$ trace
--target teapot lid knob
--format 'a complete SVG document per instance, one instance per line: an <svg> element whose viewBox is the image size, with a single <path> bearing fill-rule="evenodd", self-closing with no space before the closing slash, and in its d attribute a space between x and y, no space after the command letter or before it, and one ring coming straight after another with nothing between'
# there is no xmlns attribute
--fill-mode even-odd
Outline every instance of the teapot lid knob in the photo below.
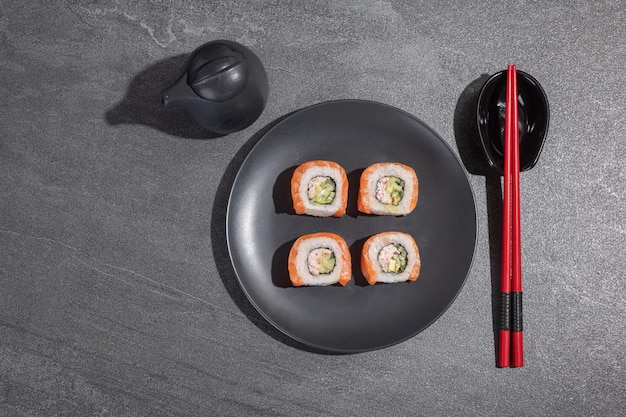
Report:
<svg viewBox="0 0 626 417"><path fill-rule="evenodd" d="M209 101L220 102L229 100L237 96L244 88L248 82L249 70L248 62L244 54L225 43L217 42L206 45L195 54L190 61L187 73L187 82L197 95Z"/></svg>

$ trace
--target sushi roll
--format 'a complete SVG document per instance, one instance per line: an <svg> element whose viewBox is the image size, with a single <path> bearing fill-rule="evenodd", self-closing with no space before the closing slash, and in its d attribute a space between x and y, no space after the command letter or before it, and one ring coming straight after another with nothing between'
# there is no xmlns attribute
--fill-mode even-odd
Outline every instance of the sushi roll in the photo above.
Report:
<svg viewBox="0 0 626 417"><path fill-rule="evenodd" d="M361 175L357 206L360 212L368 214L402 216L411 213L417 204L418 196L418 179L414 170L410 166L392 162L382 162L368 166Z"/></svg>
<svg viewBox="0 0 626 417"><path fill-rule="evenodd" d="M291 192L294 210L298 214L306 214L319 217L342 217L346 212L348 189L348 180L345 170L338 164L331 161L313 160L301 164L294 172L291 182Z"/></svg>
<svg viewBox="0 0 626 417"><path fill-rule="evenodd" d="M350 252L345 240L336 234L324 232L302 235L293 244L289 254L288 263L288 269L291 282L295 286L324 286L338 283L344 286L351 280L352 273Z"/></svg>
<svg viewBox="0 0 626 417"><path fill-rule="evenodd" d="M418 277L420 273L421 261L417 245L411 235L400 232L386 232L374 235L367 239L363 247L361 255L361 266L362 272L368 282L372 285L378 282L385 283L395 283L409 281L415 281Z"/></svg>

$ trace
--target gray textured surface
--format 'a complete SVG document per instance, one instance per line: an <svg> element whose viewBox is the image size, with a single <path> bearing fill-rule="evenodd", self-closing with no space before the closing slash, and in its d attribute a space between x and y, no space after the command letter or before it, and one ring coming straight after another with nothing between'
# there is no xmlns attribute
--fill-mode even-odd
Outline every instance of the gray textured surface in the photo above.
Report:
<svg viewBox="0 0 626 417"><path fill-rule="evenodd" d="M0 1L0 211L0 416L354 416L377 415L463 416L617 416L626 410L625 362L626 178L626 71L626 7L622 1L421 2L350 1L181 1L177 2L85 1L28 2ZM282 337L257 315L238 288L223 247L226 197L237 169L259 130L281 116L311 103L339 98L360 98L381 101L413 113L436 130L468 165L480 223L475 261L462 293L440 320L411 340L384 350L354 355L326 355L309 351ZM495 368L492 317L492 273L497 262L497 205L489 195L496 188L476 163L468 127L470 108L482 75L500 71L511 61L536 77L548 91L552 110L550 135L538 166L522 175L522 207L526 350L526 367L516 370ZM161 109L157 92L177 77L183 57L204 42L221 38L236 40L252 48L267 65L271 94L266 111L252 127L224 138L200 139L206 134L181 114Z"/></svg>

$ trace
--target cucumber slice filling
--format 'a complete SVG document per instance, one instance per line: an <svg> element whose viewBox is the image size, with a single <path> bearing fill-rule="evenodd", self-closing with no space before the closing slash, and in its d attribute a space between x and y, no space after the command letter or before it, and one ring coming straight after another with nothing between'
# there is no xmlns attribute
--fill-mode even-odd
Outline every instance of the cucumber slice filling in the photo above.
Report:
<svg viewBox="0 0 626 417"><path fill-rule="evenodd" d="M320 205L327 205L332 203L336 195L336 183L331 177L325 176L317 176L312 178L308 185L308 198L312 203Z"/></svg>

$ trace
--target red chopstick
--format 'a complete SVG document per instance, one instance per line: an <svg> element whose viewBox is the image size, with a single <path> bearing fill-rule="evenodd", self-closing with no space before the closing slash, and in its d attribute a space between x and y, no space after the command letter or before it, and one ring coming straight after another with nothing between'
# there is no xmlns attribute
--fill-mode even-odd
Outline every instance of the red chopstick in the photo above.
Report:
<svg viewBox="0 0 626 417"><path fill-rule="evenodd" d="M522 299L521 274L521 235L520 212L520 173L519 150L518 105L517 73L515 65L509 65L507 69L506 101L505 116L503 210L502 239L501 301L501 310L499 338L498 367L523 367ZM512 362L511 359L511 343L512 345ZM511 315L511 303L513 310Z"/></svg>
<svg viewBox="0 0 626 417"><path fill-rule="evenodd" d="M510 307L511 275L511 220L512 197L511 188L511 182L512 148L511 143L513 139L512 127L513 95L513 76L516 67L509 65L507 73L505 117L504 148L503 175L503 206L502 229L502 250L501 293L500 328L499 335L498 358L497 366L502 367L510 367L511 344L510 324L511 320Z"/></svg>
<svg viewBox="0 0 626 417"><path fill-rule="evenodd" d="M511 331L512 343L512 356L511 367L522 367L524 362L523 353L522 301L521 249L520 190L520 153L519 138L518 115L518 95L516 67L512 64L512 76L513 80L512 91L513 101L512 99L511 125L513 136L511 143L512 153L512 214L512 258L511 275L512 333Z"/></svg>

